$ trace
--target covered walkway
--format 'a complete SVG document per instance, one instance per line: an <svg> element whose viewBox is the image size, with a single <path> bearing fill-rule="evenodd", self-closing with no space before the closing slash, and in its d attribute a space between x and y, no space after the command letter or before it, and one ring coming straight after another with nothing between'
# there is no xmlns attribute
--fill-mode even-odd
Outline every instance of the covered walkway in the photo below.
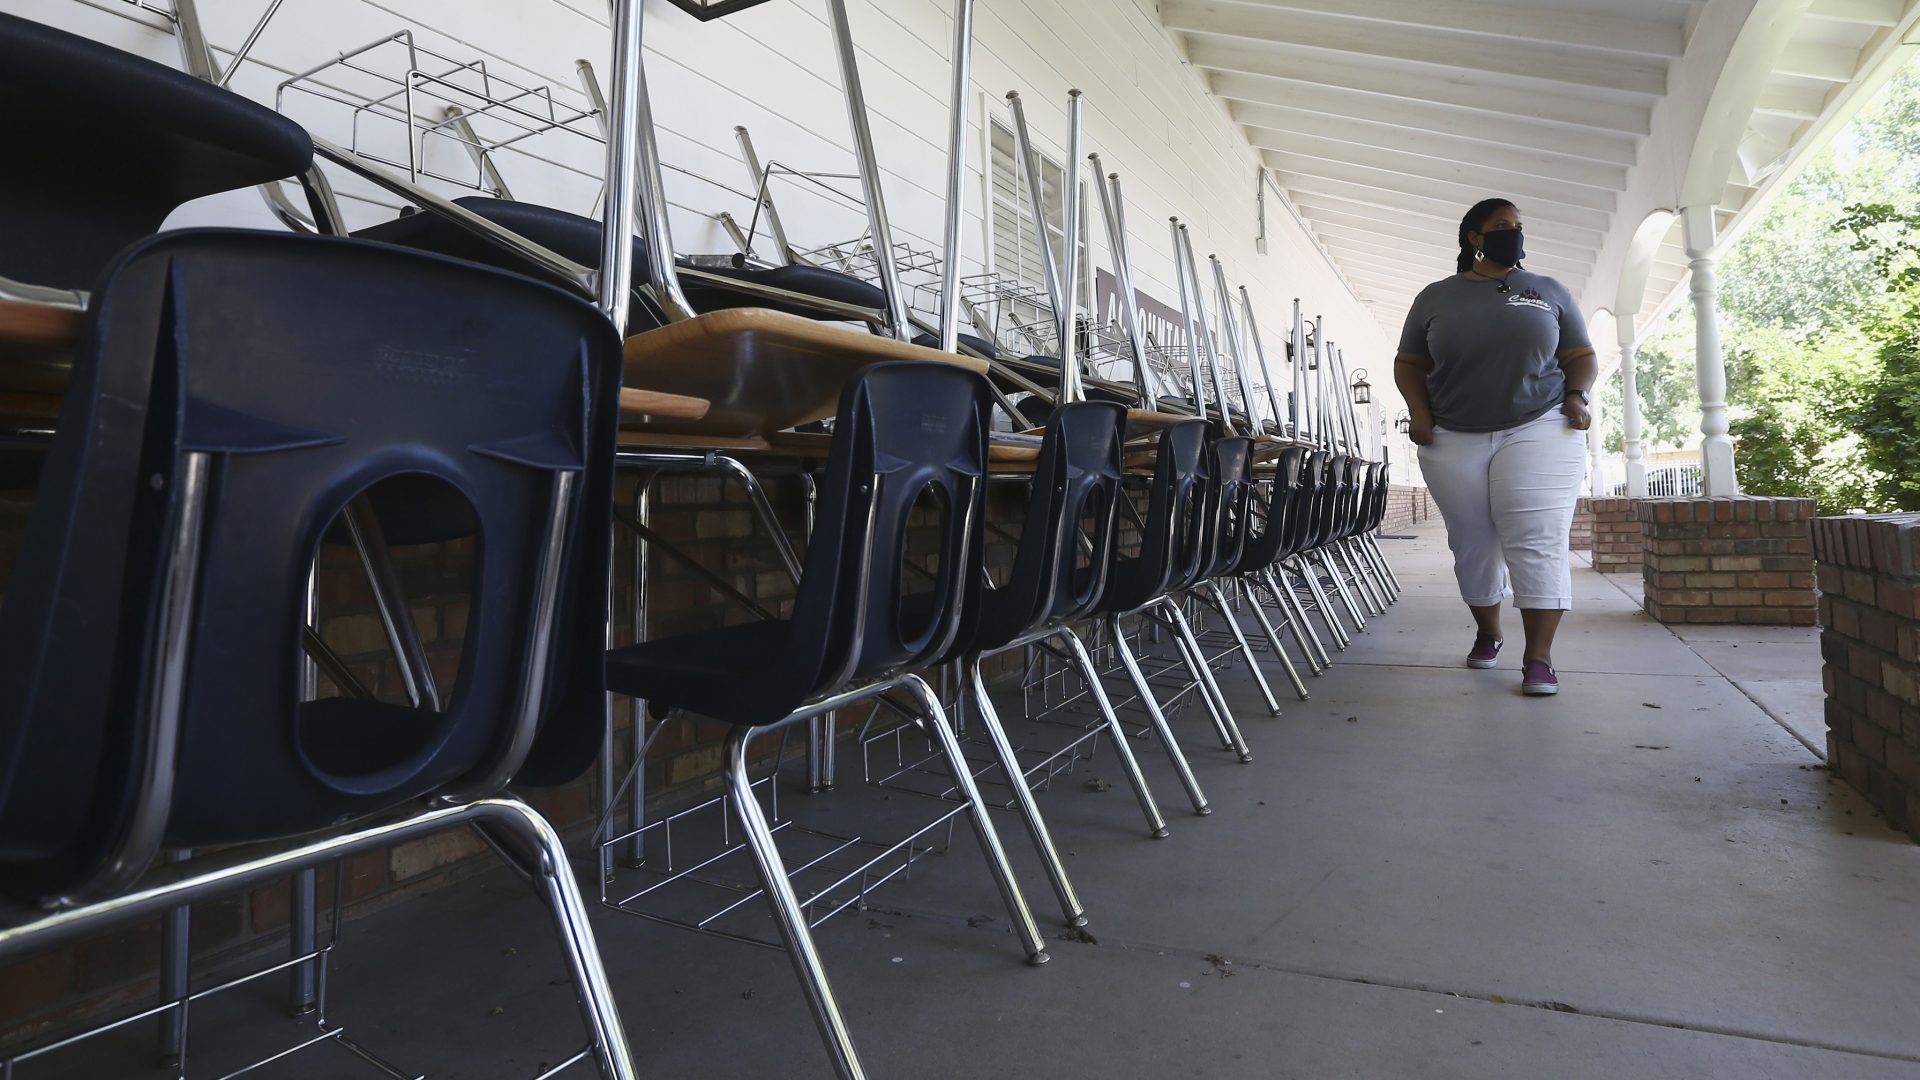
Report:
<svg viewBox="0 0 1920 1080"><path fill-rule="evenodd" d="M1194 742L1215 815L1174 814L1168 840L1145 839L1123 786L1099 791L1105 755L1042 798L1092 918L1085 941L1036 906L1057 944L1047 967L1021 967L968 843L879 894L885 908L829 921L818 939L875 1076L1434 1077L1920 1077L1914 954L1920 854L1755 700L1792 702L1794 680L1818 680L1817 648L1764 629L1685 641L1644 616L1613 578L1577 571L1578 609L1559 657L1565 693L1550 701L1519 697L1516 671L1474 672L1455 665L1463 640L1440 532L1428 526L1415 539L1385 542L1409 591L1283 718L1266 719L1243 669L1226 679L1257 756L1247 767ZM359 1040L433 1076L490 1077L537 1064L526 1047L572 1040L576 1013L529 898L518 883L496 876L350 922L338 954L331 1012ZM595 915L637 1056L650 1076L825 1076L810 1023L784 956L661 929L603 909ZM317 1079L333 1057L307 1055L299 1075ZM1019 866L1038 900L1043 881L1030 861ZM1006 823L1016 861L1030 853Z"/></svg>

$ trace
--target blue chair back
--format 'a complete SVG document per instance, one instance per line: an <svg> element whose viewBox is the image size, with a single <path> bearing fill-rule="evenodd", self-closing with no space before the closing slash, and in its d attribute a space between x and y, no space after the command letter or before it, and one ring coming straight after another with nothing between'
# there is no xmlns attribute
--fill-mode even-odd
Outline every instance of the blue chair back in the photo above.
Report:
<svg viewBox="0 0 1920 1080"><path fill-rule="evenodd" d="M166 843L192 847L294 834L461 786L497 787L510 774L548 782L578 775L600 746L604 680L596 649L603 635L620 341L596 309L549 286L471 264L349 240L206 229L162 235L131 248L102 277L0 625L0 858L39 863L42 888L114 861L122 875L139 870L164 820ZM301 702L307 577L329 523L355 495L394 477L443 482L469 504L479 526L472 603L459 670L442 712L343 697Z"/></svg>
<svg viewBox="0 0 1920 1080"><path fill-rule="evenodd" d="M1049 417L1034 470L1028 504L1011 571L1004 586L984 589L977 634L959 644L962 651L995 650L1053 621L1081 617L1096 608L1111 568L1121 477L1121 454L1127 409L1118 403L1087 401L1058 406ZM1083 528L1089 549L1083 561L1080 547Z"/></svg>

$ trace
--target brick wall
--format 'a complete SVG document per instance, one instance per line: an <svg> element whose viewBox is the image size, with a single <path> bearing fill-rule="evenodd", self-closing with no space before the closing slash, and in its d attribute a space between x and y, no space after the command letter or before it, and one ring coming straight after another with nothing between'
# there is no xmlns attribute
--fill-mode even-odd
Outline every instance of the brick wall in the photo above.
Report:
<svg viewBox="0 0 1920 1080"><path fill-rule="evenodd" d="M1388 502L1382 521L1381 530L1391 532L1434 518L1437 514L1427 488L1405 485L1391 485L1389 489Z"/></svg>
<svg viewBox="0 0 1920 1080"><path fill-rule="evenodd" d="M1639 499L1608 497L1584 499L1592 515L1592 536L1591 547L1594 570L1604 573L1638 573L1642 571L1643 531L1637 507Z"/></svg>
<svg viewBox="0 0 1920 1080"><path fill-rule="evenodd" d="M1818 560L1819 598L1829 762L1835 773L1866 796L1895 825L1920 841L1920 514L1820 518L1813 523L1813 547Z"/></svg>
<svg viewBox="0 0 1920 1080"><path fill-rule="evenodd" d="M1637 509L1644 532L1645 611L1665 624L1720 623L1811 626L1815 620L1814 569L1811 528L1816 506L1812 500L1736 496L1710 498L1642 500Z"/></svg>
<svg viewBox="0 0 1920 1080"><path fill-rule="evenodd" d="M1592 551L1594 535L1594 513L1591 499L1583 497L1577 500L1570 532L1570 549L1576 551Z"/></svg>

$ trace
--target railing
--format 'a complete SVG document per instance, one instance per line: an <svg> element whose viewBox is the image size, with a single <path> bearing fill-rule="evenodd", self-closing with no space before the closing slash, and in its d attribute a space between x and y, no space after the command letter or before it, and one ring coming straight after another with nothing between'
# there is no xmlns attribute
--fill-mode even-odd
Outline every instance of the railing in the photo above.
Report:
<svg viewBox="0 0 1920 1080"><path fill-rule="evenodd" d="M1658 498L1683 497L1696 497L1703 493L1702 468L1697 465L1676 465L1650 470L1647 476L1647 497ZM1627 494L1624 483L1614 485L1611 492L1613 496L1622 497Z"/></svg>

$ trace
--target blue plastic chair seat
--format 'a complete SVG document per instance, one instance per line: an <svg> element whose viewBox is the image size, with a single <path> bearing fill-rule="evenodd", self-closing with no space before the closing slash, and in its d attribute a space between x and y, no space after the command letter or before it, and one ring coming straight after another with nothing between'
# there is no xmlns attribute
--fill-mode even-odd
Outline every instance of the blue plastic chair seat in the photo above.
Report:
<svg viewBox="0 0 1920 1080"><path fill-rule="evenodd" d="M478 195L455 199L455 204L584 266L597 269L600 263L602 226L598 220L539 205ZM356 237L432 251L522 273L534 272L529 263L503 248L483 240L441 216L424 212L411 214L355 232ZM876 287L847 275L817 267L785 266L772 268L700 267L706 273L876 310L885 307L884 295ZM819 309L770 301L684 278L681 284L690 304L701 311L745 306L767 308L805 317L819 317ZM626 332L630 336L661 325L650 304L635 304ZM645 239L634 237L634 265L643 269L648 265Z"/></svg>
<svg viewBox="0 0 1920 1080"><path fill-rule="evenodd" d="M56 288L87 289L115 252L158 229L172 209L192 199L300 175L311 166L314 145L302 127L250 100L148 59L16 16L0 13L0 133L13 165L0 170L0 276Z"/></svg>
<svg viewBox="0 0 1920 1080"><path fill-rule="evenodd" d="M608 690L748 728L778 723L815 696L933 661L970 636L980 588L987 419L992 408L984 378L961 366L907 361L877 364L863 370L845 387L837 413L833 445L819 489L818 507L791 619L773 619L647 641L605 653ZM945 504L933 587L903 593L901 563L907 557L910 523L920 520L922 498L931 491Z"/></svg>

